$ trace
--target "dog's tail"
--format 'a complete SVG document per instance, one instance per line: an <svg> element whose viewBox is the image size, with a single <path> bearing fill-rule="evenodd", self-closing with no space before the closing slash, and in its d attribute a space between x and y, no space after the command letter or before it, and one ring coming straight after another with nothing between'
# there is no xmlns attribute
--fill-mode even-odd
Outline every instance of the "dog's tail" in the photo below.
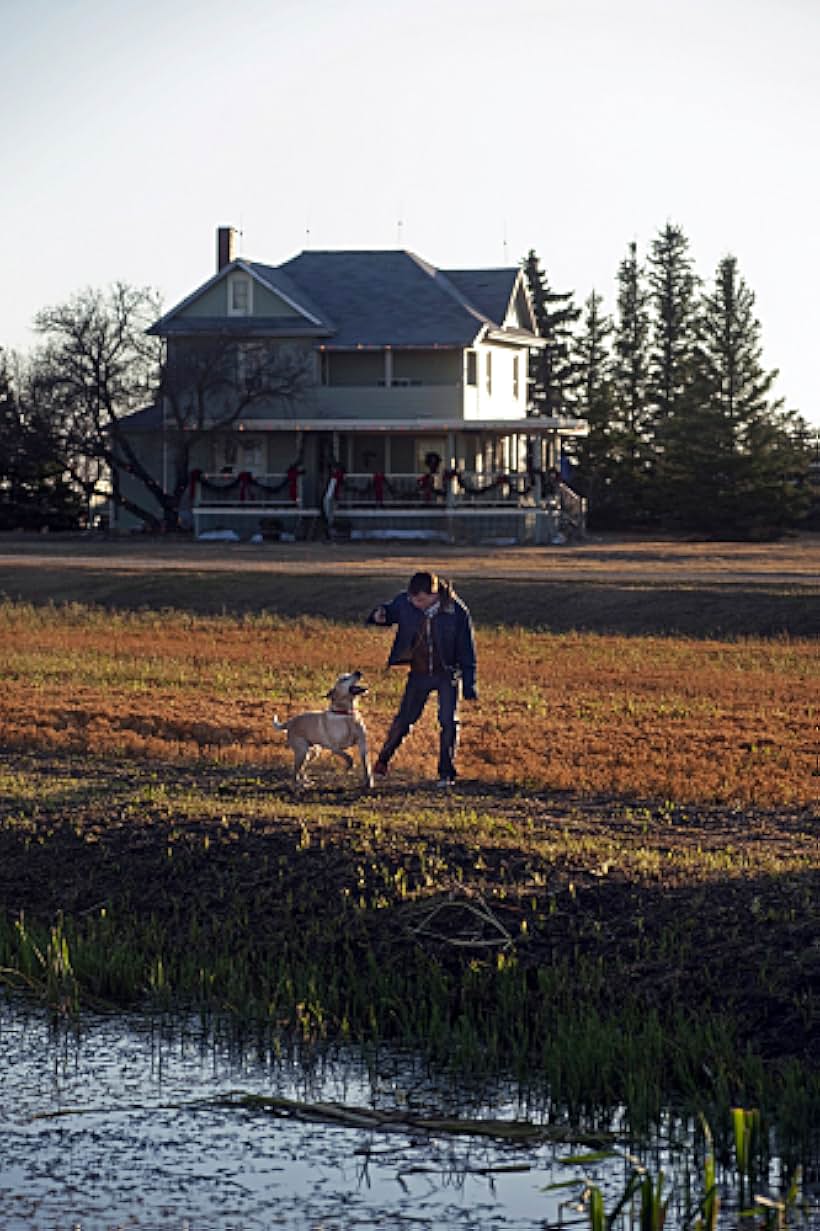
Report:
<svg viewBox="0 0 820 1231"><path fill-rule="evenodd" d="M288 729L288 721L283 722L285 723L280 723L278 719L278 715L274 713L273 720L273 726L276 730L280 730L280 731Z"/></svg>

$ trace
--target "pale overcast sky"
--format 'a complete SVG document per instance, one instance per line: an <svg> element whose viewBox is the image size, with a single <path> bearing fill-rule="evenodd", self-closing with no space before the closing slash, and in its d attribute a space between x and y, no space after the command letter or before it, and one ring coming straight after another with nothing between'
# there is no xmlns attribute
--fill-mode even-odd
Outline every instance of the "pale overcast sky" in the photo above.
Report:
<svg viewBox="0 0 820 1231"><path fill-rule="evenodd" d="M122 280L157 287L170 307L214 272L215 229L220 223L242 226L242 255L275 264L305 248L409 248L442 268L512 264L534 247L556 290L574 290L580 303L594 287L613 310L617 267L634 239L642 256L660 227L672 220L686 231L698 273L709 282L721 257L732 251L757 298L767 366L780 368L779 395L820 426L815 329L820 270L817 151L820 110L820 0L347 0L0 0L0 219L0 346L27 349L34 312L83 288Z"/></svg>

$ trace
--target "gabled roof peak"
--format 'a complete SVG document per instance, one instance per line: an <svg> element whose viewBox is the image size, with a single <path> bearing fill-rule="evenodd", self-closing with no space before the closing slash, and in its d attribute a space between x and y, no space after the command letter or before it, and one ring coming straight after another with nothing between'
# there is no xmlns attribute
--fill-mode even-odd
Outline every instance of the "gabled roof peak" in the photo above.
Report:
<svg viewBox="0 0 820 1231"><path fill-rule="evenodd" d="M283 318L278 333L301 322L302 332L312 331L331 347L434 346L470 347L488 332L504 327L513 296L520 284L521 272L517 267L464 270L442 270L406 248L377 248L369 249L307 249L276 267L239 256L153 326L153 333L179 332L191 315L184 310L219 281L243 270L289 305L293 314L287 324ZM254 316L232 316L226 322L232 333L254 327ZM260 330L272 328L267 321L257 320ZM526 346L526 329L517 341Z"/></svg>

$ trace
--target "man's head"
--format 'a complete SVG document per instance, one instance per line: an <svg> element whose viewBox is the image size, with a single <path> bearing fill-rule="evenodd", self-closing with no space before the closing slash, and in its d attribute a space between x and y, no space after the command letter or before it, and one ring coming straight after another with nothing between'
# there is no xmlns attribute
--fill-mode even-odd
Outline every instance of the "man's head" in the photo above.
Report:
<svg viewBox="0 0 820 1231"><path fill-rule="evenodd" d="M411 578L407 590L409 600L413 606L422 611L427 609L439 600L439 580L434 573L423 571L415 573Z"/></svg>

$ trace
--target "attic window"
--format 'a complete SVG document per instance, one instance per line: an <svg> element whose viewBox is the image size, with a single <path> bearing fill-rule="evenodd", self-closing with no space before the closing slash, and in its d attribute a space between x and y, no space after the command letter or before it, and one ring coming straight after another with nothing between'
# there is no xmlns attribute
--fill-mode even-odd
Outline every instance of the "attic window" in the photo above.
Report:
<svg viewBox="0 0 820 1231"><path fill-rule="evenodd" d="M230 279L228 285L228 314L232 316L245 316L250 314L252 310L251 279L245 275L237 275Z"/></svg>

